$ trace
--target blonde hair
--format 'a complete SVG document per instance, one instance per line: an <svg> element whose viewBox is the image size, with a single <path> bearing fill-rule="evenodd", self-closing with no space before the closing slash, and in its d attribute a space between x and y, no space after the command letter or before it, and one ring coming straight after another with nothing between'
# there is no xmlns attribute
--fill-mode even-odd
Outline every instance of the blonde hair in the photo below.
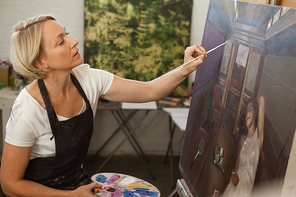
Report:
<svg viewBox="0 0 296 197"><path fill-rule="evenodd" d="M41 15L39 16L30 18L24 21L18 22L14 27L14 32L11 36L10 56L10 60L13 65L14 70L19 74L27 78L32 79L44 79L46 74L45 68L42 68L39 62L40 55L42 51L41 43L42 27L42 22L49 20L57 20L53 16L49 15Z"/></svg>

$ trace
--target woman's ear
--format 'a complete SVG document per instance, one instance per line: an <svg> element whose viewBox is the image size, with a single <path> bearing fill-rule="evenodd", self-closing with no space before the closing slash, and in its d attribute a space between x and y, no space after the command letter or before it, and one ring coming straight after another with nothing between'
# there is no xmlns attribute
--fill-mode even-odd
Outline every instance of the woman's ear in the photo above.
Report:
<svg viewBox="0 0 296 197"><path fill-rule="evenodd" d="M37 61L39 61L39 64L42 68L47 69L48 69L48 65L46 61L42 58L41 58Z"/></svg>

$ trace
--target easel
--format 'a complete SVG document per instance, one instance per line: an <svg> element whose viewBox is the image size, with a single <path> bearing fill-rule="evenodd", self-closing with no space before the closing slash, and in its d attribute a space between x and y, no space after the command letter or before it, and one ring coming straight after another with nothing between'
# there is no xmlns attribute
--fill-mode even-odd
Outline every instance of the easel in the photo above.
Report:
<svg viewBox="0 0 296 197"><path fill-rule="evenodd" d="M171 197L193 197L192 193L190 192L189 188L186 183L184 179L179 179L177 180L176 189L168 196Z"/></svg>

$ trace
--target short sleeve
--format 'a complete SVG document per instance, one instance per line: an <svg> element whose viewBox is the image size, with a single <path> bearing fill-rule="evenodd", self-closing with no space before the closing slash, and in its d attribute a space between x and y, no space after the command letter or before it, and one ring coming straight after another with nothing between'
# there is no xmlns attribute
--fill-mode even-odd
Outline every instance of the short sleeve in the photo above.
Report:
<svg viewBox="0 0 296 197"><path fill-rule="evenodd" d="M114 78L114 74L111 73L100 69L96 69L92 68L87 64L83 64L73 69L73 71L80 84L84 91L92 107L95 117L96 109L97 105L100 97L105 94L107 93L113 82Z"/></svg>
<svg viewBox="0 0 296 197"><path fill-rule="evenodd" d="M16 146L24 147L28 147L33 146L36 138L32 126L28 121L26 118L26 114L24 113L26 109L23 109L21 103L17 100L14 104L12 110L11 115L7 123L6 128L6 134L5 141L10 144ZM27 109L27 111L29 111L29 109Z"/></svg>

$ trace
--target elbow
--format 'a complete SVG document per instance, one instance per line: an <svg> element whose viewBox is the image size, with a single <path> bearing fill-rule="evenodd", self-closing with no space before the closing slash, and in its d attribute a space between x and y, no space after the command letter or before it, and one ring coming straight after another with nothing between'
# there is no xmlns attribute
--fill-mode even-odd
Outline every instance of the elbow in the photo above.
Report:
<svg viewBox="0 0 296 197"><path fill-rule="evenodd" d="M5 195L10 197L17 196L19 196L15 194L12 189L9 189L13 187L14 186L9 186L9 184L5 183L6 182L1 180L1 188L4 195L5 193Z"/></svg>
<svg viewBox="0 0 296 197"><path fill-rule="evenodd" d="M10 197L17 196L13 191L13 188L17 188L14 186L17 184L15 184L10 181L8 181L10 180L5 178L4 179L3 174L1 169L0 176L0 183L3 194L5 194L5 195Z"/></svg>
<svg viewBox="0 0 296 197"><path fill-rule="evenodd" d="M8 196L12 196L9 191L8 187L6 185L5 181L2 180L2 178L0 178L0 182L2 191L3 193L4 194Z"/></svg>

